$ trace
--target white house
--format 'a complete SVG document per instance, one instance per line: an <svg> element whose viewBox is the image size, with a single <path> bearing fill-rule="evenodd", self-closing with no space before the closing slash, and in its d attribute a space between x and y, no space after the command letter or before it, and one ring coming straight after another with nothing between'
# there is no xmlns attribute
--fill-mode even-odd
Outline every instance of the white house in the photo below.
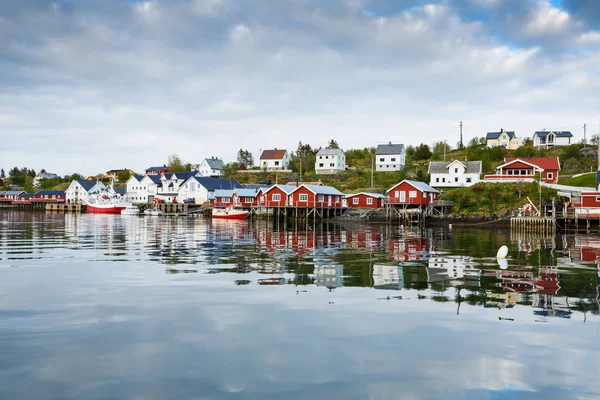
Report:
<svg viewBox="0 0 600 400"><path fill-rule="evenodd" d="M203 160L200 164L194 166L193 169L199 172L201 177L219 177L222 175L222 171L224 167L224 164L222 160L216 157L210 157L212 158L207 158Z"/></svg>
<svg viewBox="0 0 600 400"><path fill-rule="evenodd" d="M328 148L319 150L316 156L315 169L316 174L333 174L345 171L346 162L345 161L345 152L341 149L331 149Z"/></svg>
<svg viewBox="0 0 600 400"><path fill-rule="evenodd" d="M461 161L455 160L453 161L448 161L430 162L428 172L430 175L430 186L435 187L454 187L469 186L473 185L481 180L482 168L482 161Z"/></svg>
<svg viewBox="0 0 600 400"><path fill-rule="evenodd" d="M533 136L533 146L540 148L548 148L558 146L567 146L572 144L572 140L573 136L570 131L547 131L536 131Z"/></svg>
<svg viewBox="0 0 600 400"><path fill-rule="evenodd" d="M160 183L157 187L157 192L155 197L166 202L173 202L174 200L180 202L188 197L180 197L180 189L187 180L192 177L199 176L199 172L195 171L189 172L177 172L162 174L160 177Z"/></svg>
<svg viewBox="0 0 600 400"><path fill-rule="evenodd" d="M144 204L148 202L148 195L147 188L141 183L145 176L137 175L132 175L128 180L126 184L126 195L127 201L136 204Z"/></svg>
<svg viewBox="0 0 600 400"><path fill-rule="evenodd" d="M85 202L89 197L89 195L98 191L107 188L101 181L81 180L73 180L65 192L66 198L67 203L78 203Z"/></svg>
<svg viewBox="0 0 600 400"><path fill-rule="evenodd" d="M268 170L268 171L285 170L287 169L289 162L289 156L287 150L282 150L275 149L271 150L264 150L260 157L260 168Z"/></svg>
<svg viewBox="0 0 600 400"><path fill-rule="evenodd" d="M224 190L241 189L244 187L240 183L232 179L228 179L205 177L200 177L195 175L188 178L177 187L177 201L182 202L187 199L194 199L195 204L202 204L214 198L214 194L216 190Z"/></svg>
<svg viewBox="0 0 600 400"><path fill-rule="evenodd" d="M54 173L42 172L41 172L37 174L33 180L33 186L35 187L39 187L42 180L45 179L53 179L58 177L58 175Z"/></svg>
<svg viewBox="0 0 600 400"><path fill-rule="evenodd" d="M375 157L376 171L398 171L404 169L405 163L405 148L403 144L393 144L390 142L387 144L377 146Z"/></svg>

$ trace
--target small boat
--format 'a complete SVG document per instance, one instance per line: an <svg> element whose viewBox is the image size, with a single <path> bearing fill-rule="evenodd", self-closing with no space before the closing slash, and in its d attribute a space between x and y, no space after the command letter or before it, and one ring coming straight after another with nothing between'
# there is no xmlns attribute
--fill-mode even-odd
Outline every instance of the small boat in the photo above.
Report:
<svg viewBox="0 0 600 400"><path fill-rule="evenodd" d="M239 207L233 206L228 206L224 207L212 207L212 219L225 219L244 220L250 212Z"/></svg>
<svg viewBox="0 0 600 400"><path fill-rule="evenodd" d="M163 215L163 212L157 209L147 209L144 211L144 215L153 216L158 216Z"/></svg>
<svg viewBox="0 0 600 400"><path fill-rule="evenodd" d="M138 207L136 206L131 205L124 208L121 212L122 215L139 215L140 211Z"/></svg>

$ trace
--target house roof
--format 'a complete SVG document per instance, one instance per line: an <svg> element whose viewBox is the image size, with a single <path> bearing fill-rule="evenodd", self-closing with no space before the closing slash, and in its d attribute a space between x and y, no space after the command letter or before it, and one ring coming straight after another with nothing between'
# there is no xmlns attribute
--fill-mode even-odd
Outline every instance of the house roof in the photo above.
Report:
<svg viewBox="0 0 600 400"><path fill-rule="evenodd" d="M26 193L21 196L21 199L30 199L34 197L36 195L34 194L30 194Z"/></svg>
<svg viewBox="0 0 600 400"><path fill-rule="evenodd" d="M334 195L343 196L343 193L342 193L337 189L331 186L317 186L305 185L301 185L295 188L294 187L294 191L304 187L315 194L320 195Z"/></svg>
<svg viewBox="0 0 600 400"><path fill-rule="evenodd" d="M151 180L153 183L158 184L160 185L161 183L160 176L158 175L147 175L142 178L147 178Z"/></svg>
<svg viewBox="0 0 600 400"><path fill-rule="evenodd" d="M232 197L234 193L239 197L256 197L258 193L258 189L237 188L235 189L226 189L228 190L219 189L214 191L214 197Z"/></svg>
<svg viewBox="0 0 600 400"><path fill-rule="evenodd" d="M370 197L379 198L383 198L387 197L383 194L375 193L364 192L360 192L360 193L351 194L347 194L345 198L349 198L361 195L365 195Z"/></svg>
<svg viewBox="0 0 600 400"><path fill-rule="evenodd" d="M573 137L573 134L569 131L537 131L534 133L534 137L537 136L541 138L546 137L549 133L553 132L556 137Z"/></svg>
<svg viewBox="0 0 600 400"><path fill-rule="evenodd" d="M124 195L127 193L127 189L125 188L114 188L115 193L119 194Z"/></svg>
<svg viewBox="0 0 600 400"><path fill-rule="evenodd" d="M199 172L193 171L187 171L183 172L174 172L165 174L166 179L171 179L171 180L175 178L178 179L186 180L193 176L194 176Z"/></svg>
<svg viewBox="0 0 600 400"><path fill-rule="evenodd" d="M323 183L321 182L289 182L285 184L288 186L294 186L296 187L301 185L316 186L323 186Z"/></svg>
<svg viewBox="0 0 600 400"><path fill-rule="evenodd" d="M209 191L213 191L221 189L229 189L244 188L238 181L231 179L216 178L204 177L193 176L187 180L192 179L197 181L201 185Z"/></svg>
<svg viewBox="0 0 600 400"><path fill-rule="evenodd" d="M295 190L296 188L295 186L283 185L275 184L268 188L269 189L264 190L265 193L271 190L276 187L288 194Z"/></svg>
<svg viewBox="0 0 600 400"><path fill-rule="evenodd" d="M114 169L107 171L107 175L109 173L118 173L124 171L128 171L128 169Z"/></svg>
<svg viewBox="0 0 600 400"><path fill-rule="evenodd" d="M83 188L85 190L88 192L95 186L97 182L96 181L84 180L77 180L76 182L80 184Z"/></svg>
<svg viewBox="0 0 600 400"><path fill-rule="evenodd" d="M344 151L341 149L336 149L324 148L326 149L321 149L317 152L317 156L328 155L337 155L344 154Z"/></svg>
<svg viewBox="0 0 600 400"><path fill-rule="evenodd" d="M498 139L502 133L506 133L509 137L511 139L513 139L515 136L515 132L513 131L502 131L504 130L497 132L488 132L486 135L486 139Z"/></svg>
<svg viewBox="0 0 600 400"><path fill-rule="evenodd" d="M162 166L158 166L150 167L145 170L146 172L151 171L159 172L169 168L165 165Z"/></svg>
<svg viewBox="0 0 600 400"><path fill-rule="evenodd" d="M26 192L16 190L18 191L7 191L2 193L2 195L6 196L13 195L17 195L26 194Z"/></svg>
<svg viewBox="0 0 600 400"><path fill-rule="evenodd" d="M430 162L428 172L431 173L447 173L450 165L456 161L465 166L466 168L466 173L477 173L481 174L482 170L482 161L459 161L456 160L452 161L434 161Z"/></svg>
<svg viewBox="0 0 600 400"><path fill-rule="evenodd" d="M384 144L378 145L375 154L378 155L393 155L400 154L402 153L404 149L404 145L402 144L392 144L390 141L388 144Z"/></svg>
<svg viewBox="0 0 600 400"><path fill-rule="evenodd" d="M49 179L58 177L58 175L54 173L42 172L40 173L38 173L36 177L42 179Z"/></svg>
<svg viewBox="0 0 600 400"><path fill-rule="evenodd" d="M408 180L404 180L399 183L395 185L387 191L385 192L388 193L393 189L403 183L407 183L414 187L420 191L424 192L439 193L439 191L438 191L429 185L423 182L417 181Z"/></svg>
<svg viewBox="0 0 600 400"><path fill-rule="evenodd" d="M260 158L262 160L278 160L283 159L287 151L283 150L274 149L272 150L264 150L261 155Z"/></svg>
<svg viewBox="0 0 600 400"><path fill-rule="evenodd" d="M130 179L132 179L132 178L139 182L143 181L141 180L146 176L142 175L131 175Z"/></svg>
<svg viewBox="0 0 600 400"><path fill-rule="evenodd" d="M523 158L508 158L508 157L504 159L505 163L501 166L497 168L503 167L507 165L518 160L526 163L534 165L544 170L560 170L560 165L558 157L549 157L545 158L541 157Z"/></svg>
<svg viewBox="0 0 600 400"><path fill-rule="evenodd" d="M37 195L47 195L49 196L54 195L59 196L63 196L65 195L65 191L59 190L43 190L38 192L34 194Z"/></svg>
<svg viewBox="0 0 600 400"><path fill-rule="evenodd" d="M224 168L224 164L222 160L215 157L210 157L212 158L206 158L205 160L211 169L220 170Z"/></svg>

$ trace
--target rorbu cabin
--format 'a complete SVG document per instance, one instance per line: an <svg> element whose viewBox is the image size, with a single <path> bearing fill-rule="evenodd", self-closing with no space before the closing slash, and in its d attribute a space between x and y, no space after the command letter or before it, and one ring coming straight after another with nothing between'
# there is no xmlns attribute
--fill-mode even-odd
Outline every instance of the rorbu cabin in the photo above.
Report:
<svg viewBox="0 0 600 400"><path fill-rule="evenodd" d="M427 184L423 182L408 180L403 180L403 181L395 185L386 192L388 195L387 204L410 205L419 206L432 204L439 196L439 191L438 191Z"/></svg>
<svg viewBox="0 0 600 400"><path fill-rule="evenodd" d="M368 208L373 209L382 208L384 204L385 199L385 195L381 194L361 192L361 193L346 195L347 205L350 208Z"/></svg>

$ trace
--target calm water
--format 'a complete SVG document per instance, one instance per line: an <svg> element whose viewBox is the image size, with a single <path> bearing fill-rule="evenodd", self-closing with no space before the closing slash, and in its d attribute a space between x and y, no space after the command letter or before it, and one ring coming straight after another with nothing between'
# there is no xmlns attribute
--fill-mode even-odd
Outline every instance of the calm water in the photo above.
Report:
<svg viewBox="0 0 600 400"><path fill-rule="evenodd" d="M600 238L581 235L547 238L513 237L506 231L431 228L421 232L382 225L275 226L266 222L218 222L202 219L0 212L0 399L338 399L591 399L600 397L600 336L598 258L600 254ZM502 244L510 246L508 268L503 270L493 256Z"/></svg>

